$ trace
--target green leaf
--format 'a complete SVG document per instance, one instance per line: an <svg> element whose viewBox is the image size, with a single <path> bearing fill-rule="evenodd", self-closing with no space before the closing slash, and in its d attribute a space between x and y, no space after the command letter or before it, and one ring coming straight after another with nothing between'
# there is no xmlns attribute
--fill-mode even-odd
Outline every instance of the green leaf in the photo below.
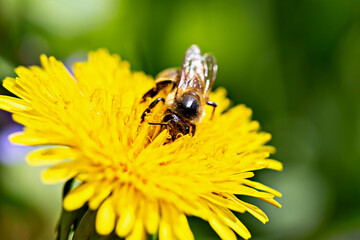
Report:
<svg viewBox="0 0 360 240"><path fill-rule="evenodd" d="M76 223L80 221L86 212L88 208L86 205L81 208L75 211L70 211L72 212L67 211L63 208L62 211L60 219L58 226L58 234L56 239L59 240L67 240L71 231L73 224L75 229Z"/></svg>
<svg viewBox="0 0 360 240"><path fill-rule="evenodd" d="M73 240L78 240L89 239L91 235L95 232L95 220L97 211L87 210L86 212L80 221L75 231L74 235Z"/></svg>
<svg viewBox="0 0 360 240"><path fill-rule="evenodd" d="M110 235L105 235L107 236L97 234L95 231L92 236L91 234L91 236L89 240L121 240L124 238L120 238L114 233L113 233Z"/></svg>
<svg viewBox="0 0 360 240"><path fill-rule="evenodd" d="M61 214L59 222L57 226L57 235L56 240L68 240L70 234L73 226L74 226L75 230L81 220L88 209L88 205L84 205L83 207L75 211L66 211L63 207ZM74 182L74 179L71 179L65 183L63 191L63 199L70 190Z"/></svg>

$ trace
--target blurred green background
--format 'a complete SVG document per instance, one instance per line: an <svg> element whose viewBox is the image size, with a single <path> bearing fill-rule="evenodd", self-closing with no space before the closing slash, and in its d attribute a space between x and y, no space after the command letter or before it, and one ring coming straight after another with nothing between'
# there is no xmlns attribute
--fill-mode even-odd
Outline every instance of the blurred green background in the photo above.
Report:
<svg viewBox="0 0 360 240"><path fill-rule="evenodd" d="M254 119L259 120L263 129L273 134L272 144L279 150L274 157L284 163L284 171L280 173L265 170L258 172L256 179L284 193L283 198L279 199L284 208L278 209L255 199L248 199L252 203L256 203L269 215L270 221L265 226L248 214L238 215L247 226L255 239L360 239L360 1L350 0L312 0L292 1L272 0L176 1L60 0L0 0L0 78L14 75L13 70L15 66L38 64L40 53L52 55L69 65L86 57L87 51L103 47L131 62L133 70L141 70L153 76L164 68L180 66L185 50L192 44L197 43L204 52L211 52L217 57L219 68L216 86L224 86L235 104L244 103L254 110ZM7 135L22 128L12 122L9 114L0 111L0 239L53 239L55 226L60 210L61 186L43 186L39 179L40 169L27 166L23 157L31 148L12 147L7 141ZM191 219L196 237L200 239L217 239L206 223ZM4 89L0 89L1 94L9 94Z"/></svg>

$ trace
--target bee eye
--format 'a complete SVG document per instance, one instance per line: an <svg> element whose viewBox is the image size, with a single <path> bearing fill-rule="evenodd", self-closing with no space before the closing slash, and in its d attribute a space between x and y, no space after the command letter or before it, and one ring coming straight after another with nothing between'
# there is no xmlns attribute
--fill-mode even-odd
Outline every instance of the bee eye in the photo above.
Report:
<svg viewBox="0 0 360 240"><path fill-rule="evenodd" d="M178 110L180 114L186 118L190 119L197 116L199 107L199 103L197 99L193 96L189 95L183 97L178 105Z"/></svg>

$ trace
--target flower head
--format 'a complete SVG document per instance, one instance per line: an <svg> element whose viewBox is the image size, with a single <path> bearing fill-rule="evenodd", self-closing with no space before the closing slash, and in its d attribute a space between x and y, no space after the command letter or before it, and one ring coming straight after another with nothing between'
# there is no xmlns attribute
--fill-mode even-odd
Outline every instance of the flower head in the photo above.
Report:
<svg viewBox="0 0 360 240"><path fill-rule="evenodd" d="M241 200L241 195L256 197L279 207L273 196L282 196L279 192L249 179L254 176L253 171L266 168L278 170L282 169L282 164L275 160L267 159L275 148L265 145L271 138L270 134L259 131L259 123L251 120L251 110L243 105L228 109L230 101L225 97L226 91L221 88L210 94L211 99L218 103L214 118L210 120L212 108L207 106L205 118L199 123L194 138L187 135L167 144L168 131L160 131L160 126L152 126L146 123L141 124L141 116L150 102L140 103L144 93L154 86L153 78L141 73L132 73L128 63L104 50L89 53L89 61L75 63L72 76L61 62L52 57L41 56L41 67L20 67L16 68L17 78L5 78L3 86L20 98L0 96L0 108L13 113L14 120L24 125L24 131L11 136L11 141L18 144L33 145L48 145L30 153L27 157L29 165L52 165L42 173L42 180L46 183L54 183L63 182L73 178L81 182L64 197L63 204L64 208L69 211L76 210L87 204L90 209L96 211L95 227L98 234L106 235L114 232L120 237L144 239L146 235L158 233L160 239L192 239L193 235L189 227L186 216L196 216L208 222L222 239L236 239L235 232L247 240L251 235L247 229L234 214L233 211L242 213L247 211L264 223L268 221L267 216L257 207ZM159 122L165 109L160 103L146 118Z"/></svg>

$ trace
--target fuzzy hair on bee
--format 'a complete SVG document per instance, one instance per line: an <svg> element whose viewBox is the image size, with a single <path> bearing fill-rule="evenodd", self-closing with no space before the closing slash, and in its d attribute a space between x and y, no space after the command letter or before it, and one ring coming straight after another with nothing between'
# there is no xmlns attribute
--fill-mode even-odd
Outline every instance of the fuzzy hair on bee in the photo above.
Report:
<svg viewBox="0 0 360 240"><path fill-rule="evenodd" d="M198 45L193 45L186 51L181 69L171 68L160 72L156 78L155 83L155 87L151 89L142 96L142 103L149 97L153 98L162 91L166 97L159 97L154 100L144 112L141 118L141 122L144 122L146 116L157 104L161 102L166 105L167 109L161 123L148 123L152 125L161 125L163 129L167 128L172 140L176 140L180 136L190 134L194 137L196 129L196 124L202 121L205 115L205 105L209 105L213 107L213 116L217 104L209 100L209 95L214 84L218 67L214 56L210 54L206 54L202 55Z"/></svg>

